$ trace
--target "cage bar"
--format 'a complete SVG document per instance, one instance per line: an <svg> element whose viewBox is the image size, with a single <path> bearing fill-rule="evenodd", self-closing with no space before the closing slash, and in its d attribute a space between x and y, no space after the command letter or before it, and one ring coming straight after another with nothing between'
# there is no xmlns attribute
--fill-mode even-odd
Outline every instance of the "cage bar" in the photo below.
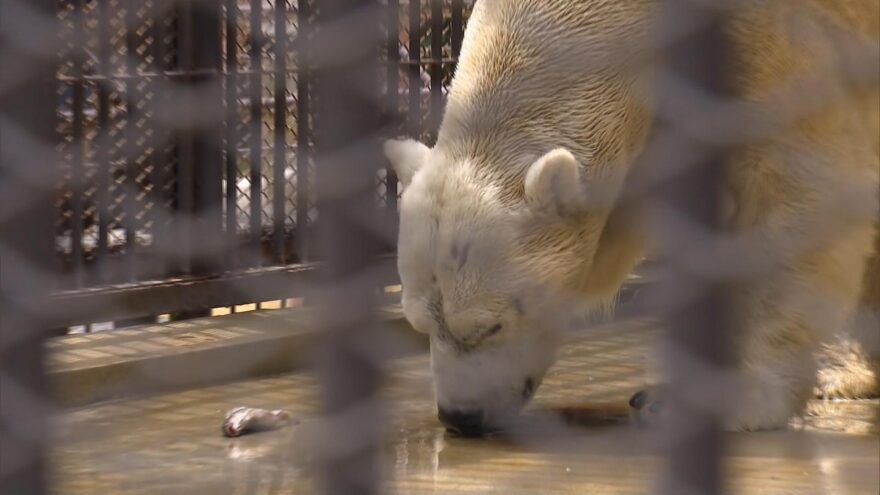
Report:
<svg viewBox="0 0 880 495"><path fill-rule="evenodd" d="M399 0L388 0L387 9L387 59L386 92L387 110L391 125L396 137L400 119L399 97L400 69L400 53L399 49L400 43L400 4ZM393 168L389 165L386 169L385 182L386 204L390 213L396 214L398 205L398 179Z"/></svg>
<svg viewBox="0 0 880 495"><path fill-rule="evenodd" d="M110 179L111 181L109 146L98 146L95 153L97 162L97 184L96 190L98 233L96 257L97 261L97 279L99 284L107 283L110 278L107 264L110 217ZM110 54L109 39L109 23L108 0L98 0L98 47L97 74L106 75L110 72L109 63ZM98 123L99 135L102 139L109 134L110 118L110 82L105 80L97 83L98 110Z"/></svg>
<svg viewBox="0 0 880 495"><path fill-rule="evenodd" d="M431 0L431 52L432 62L430 66L430 76L431 82L430 93L431 97L430 101L431 141L436 140L443 114L443 62L444 4L443 0Z"/></svg>
<svg viewBox="0 0 880 495"><path fill-rule="evenodd" d="M177 271L183 274L192 274L193 242L194 238L192 230L188 224L192 222L195 207L194 186L194 133L190 126L186 126L176 131L176 152L177 156L176 183L177 206L174 221L174 230L179 257ZM178 55L175 70L181 71L184 76L181 82L192 85L195 77L194 64L193 4L189 2L176 3L176 18L178 33ZM192 98L186 98L182 105L188 115L196 115Z"/></svg>
<svg viewBox="0 0 880 495"><path fill-rule="evenodd" d="M196 197L194 230L197 235L198 254L193 263L196 273L203 275L215 275L220 272L223 265L223 229L222 206L223 199L222 146L223 133L222 112L215 112L218 117L206 123L195 121L189 124L194 127L195 189ZM223 97L220 73L222 69L221 4L217 2L196 2L193 9L194 61L193 70L197 72L191 84L195 94L212 96L211 104L198 110L202 113L208 113L220 107Z"/></svg>
<svg viewBox="0 0 880 495"><path fill-rule="evenodd" d="M311 38L311 28L309 18L311 14L309 0L298 0L297 7L297 27L298 31L296 44L297 56L297 90L296 109L297 123L296 152L296 217L295 246L297 262L308 262L311 254L308 252L310 193L309 186L309 166L311 158L310 142L311 138L310 77L309 46Z"/></svg>
<svg viewBox="0 0 880 495"><path fill-rule="evenodd" d="M147 71L157 73L156 79L143 76L147 83L147 88L151 88L153 93L148 113L152 118L151 126L154 134L153 148L149 158L151 194L153 205L150 217L152 221L152 242L151 248L153 255L150 259L151 269L150 274L153 278L168 276L164 254L168 251L166 227L163 223L166 214L164 210L166 202L165 187L168 176L167 170L170 160L166 150L168 133L160 127L162 121L159 114L164 104L167 104L168 96L158 89L165 80L164 76L165 70L164 62L166 57L164 19L166 15L164 1L154 0L150 13L152 24L149 31L152 41L149 49L153 59L152 69L148 67Z"/></svg>
<svg viewBox="0 0 880 495"><path fill-rule="evenodd" d="M681 390L706 390L694 383L705 378L693 376L691 369L699 362L721 372L732 369L735 362L733 335L736 330L724 281L705 278L701 279L673 260L667 274L659 283L658 290L674 293L684 287L699 287L701 294L680 308L662 308L667 328L667 350L664 354L668 386L670 392L668 422L665 426L667 466L660 481L660 493L674 495L685 493L720 494L724 492L721 461L724 453L723 418L716 408L700 406L682 398ZM723 26L723 8L678 0L667 0L663 28L667 34L686 19L700 19L704 22L669 47L670 69L693 85L695 89L717 98L725 97L728 55ZM676 180L664 183L660 195L663 201L716 238L722 232L720 208L726 151L716 144L705 142L694 143L694 138L672 124L663 126L683 145L693 147L694 155L704 158L682 172L671 174ZM715 404L732 391L724 390L724 384L718 384L697 401L703 404ZM677 164L676 156L658 156L658 165L674 170ZM693 238L692 243L707 241Z"/></svg>
<svg viewBox="0 0 880 495"><path fill-rule="evenodd" d="M237 29L238 17L238 0L225 0L225 48L226 62L224 75L225 79L225 140L226 144L225 159L225 219L226 241L231 246L238 246L238 234L237 223L238 211L236 198L237 192L238 168L238 137L237 128L239 112L237 96L238 74L239 69L238 60ZM235 270L237 263L236 249L229 249L227 253L226 266L227 271Z"/></svg>
<svg viewBox="0 0 880 495"><path fill-rule="evenodd" d="M138 162L141 152L137 143L135 124L138 112L136 102L143 97L138 89L137 70L135 62L137 43L136 34L139 23L136 14L137 5L141 4L140 0L128 0L125 4L125 57L121 68L123 73L127 76L123 81L126 108L123 134L125 142L122 153L124 164L124 197L123 201L124 217L123 225L125 236L125 267L126 281L131 282L138 278L137 272L138 268L137 257L138 251L136 231L137 227L137 197L139 189L137 178L139 170Z"/></svg>
<svg viewBox="0 0 880 495"><path fill-rule="evenodd" d="M409 60L409 85L408 89L409 99L409 130L411 137L417 140L421 138L422 128L421 89L422 85L420 76L421 58L420 46L421 38L421 0L410 0L408 4L409 12L409 44L408 48Z"/></svg>
<svg viewBox="0 0 880 495"><path fill-rule="evenodd" d="M262 4L264 0L250 0L250 48L249 52L250 72L249 91L250 103L250 151L249 155L250 177L249 201L250 211L250 242L255 257L249 262L254 266L262 265L260 253L262 236L262 120L262 51L264 40L262 29Z"/></svg>
<svg viewBox="0 0 880 495"><path fill-rule="evenodd" d="M5 69L12 64L27 60L29 66L22 69L21 78L0 90L0 181L8 195L2 199L16 206L15 214L0 216L0 261L3 265L0 280L0 436L0 494L44 495L48 492L47 473L49 435L53 410L50 388L45 372L44 343L49 334L45 311L33 310L47 308L46 299L52 288L52 280L44 274L53 272L55 228L54 223L55 186L60 164L54 148L57 138L55 129L57 93L57 53L45 49L45 39L58 31L58 21L55 15L56 2L48 0L34 0L26 3L14 2L4 3L0 18L0 31L4 40L1 66ZM34 29L23 28L35 14L43 19L42 24ZM17 42L7 41L14 31Z"/></svg>
<svg viewBox="0 0 880 495"><path fill-rule="evenodd" d="M451 53L453 60L453 71L460 55L464 32L463 13L464 7L463 0L451 0L451 6L450 35Z"/></svg>
<svg viewBox="0 0 880 495"><path fill-rule="evenodd" d="M274 0L275 27L274 36L274 135L273 186L273 231L274 263L284 263L286 259L285 246L286 242L285 229L285 218L286 186L285 171L288 166L286 156L287 145L286 138L286 127L287 105L286 99L287 67L287 37L286 28L287 0Z"/></svg>
<svg viewBox="0 0 880 495"><path fill-rule="evenodd" d="M378 281L363 275L377 261L382 242L378 235L361 223L365 216L378 219L380 210L374 199L375 177L383 165L378 137L382 118L383 101L379 93L380 68L377 57L381 49L381 11L378 4L370 0L324 0L318 13L317 45L321 53L316 85L318 118L316 122L318 226L320 244L325 265L321 269L322 295L320 299L323 331L319 344L317 371L322 384L322 411L328 422L351 417L338 427L365 433L360 446L338 444L326 450L319 462L319 479L322 492L328 494L370 495L379 493L382 419L379 392L380 376L379 359L373 346L368 345L378 327L374 307ZM331 27L340 24L350 26L344 43Z"/></svg>
<svg viewBox="0 0 880 495"><path fill-rule="evenodd" d="M71 84L73 89L72 108L73 112L72 133L74 151L71 165L72 173L72 183L71 192L72 196L71 235L71 255L73 270L73 287L82 287L84 280L84 263L83 240L84 214L83 192L85 181L85 152L86 142L84 132L84 120L85 90L83 76L83 60L84 56L81 51L85 45L84 24L83 20L85 3L81 0L77 0L73 23L74 33L73 39L74 49L74 80Z"/></svg>

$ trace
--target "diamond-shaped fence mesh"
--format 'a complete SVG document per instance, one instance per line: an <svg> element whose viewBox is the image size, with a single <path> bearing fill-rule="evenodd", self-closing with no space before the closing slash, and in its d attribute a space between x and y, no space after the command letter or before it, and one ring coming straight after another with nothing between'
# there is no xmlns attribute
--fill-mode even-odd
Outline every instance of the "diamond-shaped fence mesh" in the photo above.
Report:
<svg viewBox="0 0 880 495"><path fill-rule="evenodd" d="M0 264L0 493L44 495L48 479L63 493L312 493L409 493L616 493L717 494L729 486L821 494L876 493L876 401L841 406L819 398L876 396L880 373L880 160L878 153L880 54L877 2L630 0L67 0L5 0L0 11ZM271 414L273 433L234 440L221 437L212 418L236 401L293 410ZM730 456L724 430L784 429L795 425L804 431L738 438ZM814 434L831 424L848 437ZM631 423L660 425L645 437Z"/></svg>
<svg viewBox="0 0 880 495"><path fill-rule="evenodd" d="M199 74L190 70L181 30L187 12L167 1L58 1L59 38L57 128L62 173L58 183L56 248L62 266L70 273L69 290L151 281L185 275L193 269L183 260L168 260L167 249L181 240L173 219L196 208L199 194L189 164L189 136L174 129L175 92ZM233 0L223 2L221 38L218 46L224 106L221 136L222 147L221 208L226 239L241 246L243 251L231 257L227 268L235 270L308 261L319 257L308 239L308 228L317 218L311 83L308 56L316 3L307 1ZM383 2L386 49L381 52L382 84L389 115L396 123L396 135L433 140L442 106L473 1L422 2ZM376 176L376 200L396 212L400 189L395 175L383 170ZM434 40L433 28L441 27L439 38Z"/></svg>

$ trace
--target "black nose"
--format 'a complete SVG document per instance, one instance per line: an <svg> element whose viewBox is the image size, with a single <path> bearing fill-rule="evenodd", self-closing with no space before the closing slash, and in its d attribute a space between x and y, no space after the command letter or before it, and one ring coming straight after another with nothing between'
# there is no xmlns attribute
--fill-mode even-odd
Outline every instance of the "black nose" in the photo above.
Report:
<svg viewBox="0 0 880 495"><path fill-rule="evenodd" d="M483 412L479 410L468 411L448 410L441 407L438 410L438 419L447 427L447 431L466 437L479 437L484 435Z"/></svg>
<svg viewBox="0 0 880 495"><path fill-rule="evenodd" d="M645 391L636 392L630 399L628 404L635 409L640 409L646 404L648 397Z"/></svg>

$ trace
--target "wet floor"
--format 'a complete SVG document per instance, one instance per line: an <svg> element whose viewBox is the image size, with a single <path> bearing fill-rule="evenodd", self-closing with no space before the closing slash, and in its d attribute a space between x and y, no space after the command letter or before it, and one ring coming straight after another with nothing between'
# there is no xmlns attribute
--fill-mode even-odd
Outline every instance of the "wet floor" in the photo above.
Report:
<svg viewBox="0 0 880 495"><path fill-rule="evenodd" d="M59 421L52 482L55 493L66 495L126 494L159 495L243 495L306 494L314 492L313 457L327 451L328 439L345 439L355 443L360 436L374 433L342 428L327 433L313 416L319 391L317 382L307 374L292 374L155 397L95 406L65 414ZM427 357L421 356L396 361L390 365L385 406L388 416L384 494L641 494L650 492L662 462L654 431L623 424L571 427L551 422L508 439L472 440L448 437L435 421ZM791 494L870 495L880 494L880 401L830 402L815 401L804 421L796 421L788 431L729 435L732 443L726 462L732 493L766 495ZM536 396L536 407L620 403L645 383L644 358L647 331L638 326L600 329L568 347ZM224 438L219 430L225 410L241 405L289 409L302 423L284 429L232 439Z"/></svg>

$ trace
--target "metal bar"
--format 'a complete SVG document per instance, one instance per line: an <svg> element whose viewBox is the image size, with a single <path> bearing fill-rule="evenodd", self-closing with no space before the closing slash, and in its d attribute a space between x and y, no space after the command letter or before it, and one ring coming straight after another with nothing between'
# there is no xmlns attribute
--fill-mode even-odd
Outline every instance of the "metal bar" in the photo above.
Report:
<svg viewBox="0 0 880 495"><path fill-rule="evenodd" d="M191 312L205 308L241 305L254 301L274 300L301 296L316 284L317 263L260 268L227 274L222 277L210 276L190 276L167 280L69 291L53 294L49 300L49 307L54 308L51 315L51 328L66 327L90 321L117 321L147 315L182 312ZM385 286L398 284L395 257L381 257L375 263L376 279Z"/></svg>
<svg viewBox="0 0 880 495"><path fill-rule="evenodd" d="M382 437L381 401L378 394L381 375L377 346L370 343L378 329L375 311L376 281L365 276L366 270L375 262L382 243L372 229L359 223L363 217L382 218L374 199L375 178L383 164L377 138L383 117L379 85L380 66L377 59L381 49L381 5L371 0L324 0L318 13L319 24L317 44L331 64L321 64L316 85L318 113L316 140L318 155L317 180L319 208L318 232L322 254L326 259L320 303L323 329L317 353L318 374L323 386L322 411L331 427L358 432L362 435L356 444L338 445L323 452L318 462L318 479L321 493L363 495L380 493ZM349 26L344 43L336 33L339 25Z"/></svg>
<svg viewBox="0 0 880 495"><path fill-rule="evenodd" d="M397 132L400 119L399 97L400 59L399 45L400 41L400 4L399 0L388 0L387 11L387 29L388 33L387 44L387 63L386 72L387 85L386 94L389 118L393 129ZM390 213L396 214L398 206L398 178L393 168L389 164L386 168L385 186L386 190L386 204Z"/></svg>
<svg viewBox="0 0 880 495"><path fill-rule="evenodd" d="M167 132L158 123L157 114L165 102L167 96L154 90L151 102L151 114L154 120L151 124L152 131L162 136L154 147L150 157L151 169L150 173L151 195L154 203L151 216L152 224L152 248L154 252L167 243L167 226L162 224L165 217L164 212L166 201L165 187L167 182L167 169L169 165L170 157L166 149ZM153 3L151 32L152 42L150 48L153 59L153 65L161 75L165 68L164 63L166 55L164 20L165 12L163 2L157 1ZM151 271L150 276L161 277L168 275L165 259L155 256L150 264Z"/></svg>
<svg viewBox="0 0 880 495"><path fill-rule="evenodd" d="M176 311L239 305L256 300L271 300L301 296L315 285L315 273L321 263L306 263L244 270L216 276L188 276L133 284L115 285L59 292L51 294L49 306L53 308L53 328L72 326L87 321L112 321L133 318L138 316L171 313ZM379 287L400 284L395 256L380 256L372 266ZM626 292L645 285L642 279L632 279L621 290Z"/></svg>
<svg viewBox="0 0 880 495"><path fill-rule="evenodd" d="M288 165L286 158L286 118L287 114L286 97L287 34L286 27L287 0L275 0L275 36L274 45L275 51L274 60L275 64L274 83L274 129L273 194L273 234L274 262L281 263L286 262L285 247L285 220L286 186L285 171Z"/></svg>
<svg viewBox="0 0 880 495"><path fill-rule="evenodd" d="M460 55L464 32L463 13L463 0L452 0L451 3L451 53L453 64L457 65L458 58Z"/></svg>
<svg viewBox="0 0 880 495"><path fill-rule="evenodd" d="M61 82L74 82L78 80L86 82L121 81L128 79L152 79L165 78L174 80L179 79L185 80L193 76L213 76L220 75L220 71L213 69L195 69L190 71L168 70L161 72L148 71L135 74L130 74L120 71L108 76L97 74L85 74L80 77L65 75L58 75L57 80ZM455 57L432 58L422 58L417 61L401 60L396 63L403 66L422 65L443 65L452 63L456 61ZM274 68L270 70L259 70L241 69L237 72L239 75L272 74L276 72ZM296 74L299 69L286 69L288 74ZM379 62L383 65L388 62Z"/></svg>
<svg viewBox="0 0 880 495"><path fill-rule="evenodd" d="M309 207L310 195L309 184L310 142L311 137L310 112L310 91L309 44L311 36L309 18L310 13L309 0L298 0L297 11L298 32L296 45L298 62L297 89L297 99L296 103L297 119L296 166L296 215L295 248L297 261L302 263L310 260L308 249L309 227Z"/></svg>
<svg viewBox="0 0 880 495"><path fill-rule="evenodd" d="M250 117L250 134L251 142L250 159L250 246L254 253L254 258L251 262L253 266L261 266L261 257L259 249L262 232L262 103L262 71L257 71L250 76L250 94L251 98ZM262 19L262 6L263 0L251 0L250 7L250 49L249 53L251 69L262 69L262 50L263 46Z"/></svg>
<svg viewBox="0 0 880 495"><path fill-rule="evenodd" d="M189 127L177 131L177 150L178 156L176 197L177 201L177 208L173 220L176 243L179 247L178 272L187 274L192 272L193 235L188 223L192 222L195 208L194 183L194 151L193 147L194 133ZM193 6L191 2L176 3L177 9L178 53L177 66L185 72L191 70L194 66ZM186 115L195 115L195 109L190 97L181 103L186 109ZM191 85L195 76L191 75L185 81Z"/></svg>
<svg viewBox="0 0 880 495"><path fill-rule="evenodd" d="M125 107L124 141L126 150L122 153L126 158L125 175L124 218L126 273L126 278L130 281L137 280L137 267L135 254L137 250L136 226L137 208L136 199L139 192L139 187L137 182L138 166L140 155L136 141L134 121L137 111L136 101L140 101L141 97L138 85L131 79L124 81L126 100ZM136 35L137 27L136 6L140 0L129 0L125 5L125 38L126 54L124 66L127 73L134 74L136 70L134 59L136 55L137 42Z"/></svg>
<svg viewBox="0 0 880 495"><path fill-rule="evenodd" d="M694 386L695 380L706 379L692 375L697 362L714 367L719 373L733 368L735 361L733 340L734 324L723 281L698 277L673 261L668 276L660 282L658 290L673 293L683 287L702 288L702 295L683 307L666 310L668 349L664 356L670 393L668 423L665 427L668 464L661 480L661 492L669 495L686 493L717 494L724 492L721 462L724 451L724 438L721 431L722 416L717 410L697 405L719 403L726 393L721 384ZM669 48L670 69L693 84L696 91L719 97L725 96L728 56L721 7L682 0L667 0L663 27L670 30L682 25L694 26L693 31ZM720 204L726 152L716 144L696 141L673 123L664 127L684 146L692 146L697 154L706 158L685 171L674 174L676 180L663 183L661 195L667 205L688 216L691 222L716 235L721 233ZM714 390L698 400L683 400L680 390ZM660 156L657 165L675 168L678 159ZM701 19L701 23L689 23L686 18ZM702 242L695 239L686 242Z"/></svg>
<svg viewBox="0 0 880 495"><path fill-rule="evenodd" d="M97 248L98 270L98 283L106 283L110 277L105 265L109 251L108 246L110 218L110 173L111 162L108 146L101 146L96 149L96 159L98 163L97 183L96 187L98 223L98 239ZM99 0L98 7L98 74L109 74L110 70L109 63L109 25L108 0ZM102 135L108 134L110 125L110 103L108 82L97 83L98 99L98 127Z"/></svg>
<svg viewBox="0 0 880 495"><path fill-rule="evenodd" d="M2 200L16 203L16 214L0 216L0 315L0 474L0 493L12 495L43 495L48 492L47 471L53 403L45 373L44 340L47 336L45 321L50 278L44 275L53 271L55 229L54 214L56 174L58 170L55 125L57 54L33 47L45 46L47 33L58 33L55 2L51 0L33 0L26 3L6 2L0 11L0 37L4 40L0 68L26 62L25 66L19 67L21 79L5 85L0 93L0 181L7 193ZM32 26L27 25L36 16L40 24ZM16 42L9 42L11 33L15 33Z"/></svg>
<svg viewBox="0 0 880 495"><path fill-rule="evenodd" d="M417 140L421 138L422 128L421 91L422 84L420 74L421 60L420 46L421 38L421 29L420 6L421 0L414 1L410 0L409 5L409 60L410 64L409 77L409 117L408 115L410 133L411 137Z"/></svg>
<svg viewBox="0 0 880 495"><path fill-rule="evenodd" d="M443 66L436 64L430 66L431 88L430 86L431 102L430 108L431 124L431 138L432 142L436 139L437 133L440 126L443 114ZM431 54L434 59L442 59L444 21L443 4L443 0L431 0Z"/></svg>
<svg viewBox="0 0 880 495"><path fill-rule="evenodd" d="M72 199L71 230L71 254L73 269L73 287L82 287L84 279L84 256L82 243L83 239L84 214L83 191L85 183L84 174L85 149L84 124L85 89L83 80L73 82L72 108L73 112L72 135L74 148L71 169L72 173L71 188ZM83 20L84 0L77 0L74 18L73 41L75 50L81 49L85 44ZM74 65L74 73L77 77L83 74L83 56L76 52L73 59Z"/></svg>
<svg viewBox="0 0 880 495"><path fill-rule="evenodd" d="M193 114L193 140L195 189L194 230L197 237L194 245L197 249L193 259L193 272L202 275L219 273L223 265L224 253L216 248L223 246L224 237L222 212L223 194L222 152L221 144L223 136L222 117L208 123L197 123ZM192 12L193 52L193 68L198 69L214 69L203 75L194 77L190 89L198 94L211 96L211 107L221 107L223 99L222 86L219 75L222 69L221 3L216 2L195 2ZM203 108L197 108L198 113L204 112Z"/></svg>
<svg viewBox="0 0 880 495"><path fill-rule="evenodd" d="M239 117L237 97L238 71L238 61L237 40L238 4L237 0L227 0L225 24L226 36L226 118L225 123L226 139L225 173L226 187L225 206L226 212L226 239L230 246L237 246L237 218L238 214L236 197L237 193L238 165L238 139L237 126L239 122ZM230 249L226 262L226 270L233 270L237 264L237 249Z"/></svg>

